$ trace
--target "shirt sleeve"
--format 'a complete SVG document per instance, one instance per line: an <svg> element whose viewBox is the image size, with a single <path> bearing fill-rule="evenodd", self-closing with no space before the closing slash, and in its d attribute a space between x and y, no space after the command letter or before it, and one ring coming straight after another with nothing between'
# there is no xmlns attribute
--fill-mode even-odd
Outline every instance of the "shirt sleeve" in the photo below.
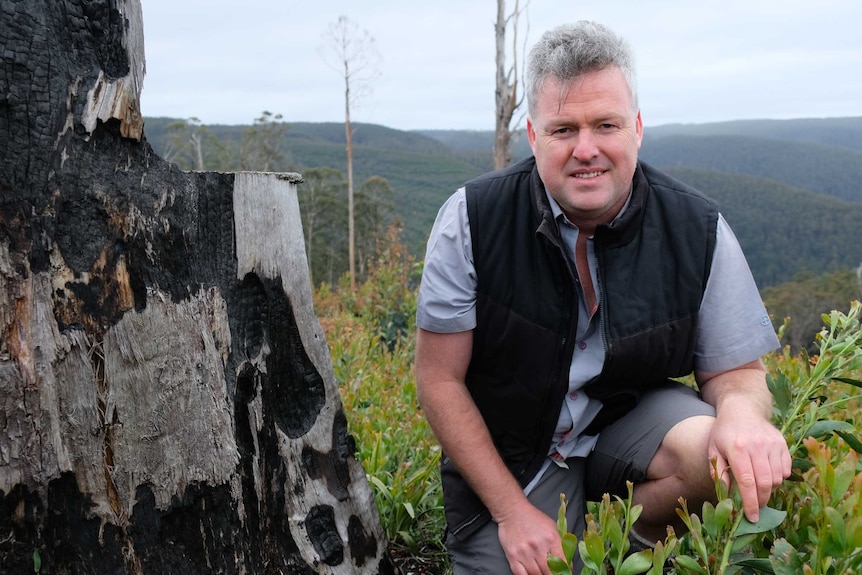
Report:
<svg viewBox="0 0 862 575"><path fill-rule="evenodd" d="M737 240L726 220L720 214L717 226L716 246L710 274L699 314L699 322L695 355L695 370L717 372L735 368L754 360L779 347L778 340L746 260Z"/></svg>
<svg viewBox="0 0 862 575"><path fill-rule="evenodd" d="M476 325L476 274L472 256L472 246L466 204L465 189L461 188L449 198L439 211L428 240L418 298L417 311L417 326L426 330L439 333L451 333L472 330Z"/></svg>

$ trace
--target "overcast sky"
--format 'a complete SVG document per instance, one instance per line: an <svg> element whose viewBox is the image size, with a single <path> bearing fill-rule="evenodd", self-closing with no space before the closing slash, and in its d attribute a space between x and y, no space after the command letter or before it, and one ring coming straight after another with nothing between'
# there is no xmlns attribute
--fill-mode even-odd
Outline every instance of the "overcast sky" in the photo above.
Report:
<svg viewBox="0 0 862 575"><path fill-rule="evenodd" d="M343 15L371 34L381 57L380 74L351 116L354 121L375 123L398 129L493 129L495 1L468 0L142 0L147 70L141 97L144 116L196 117L206 124L249 124L265 110L282 114L286 122L340 122L344 120L343 78L326 64L320 53L330 24ZM862 116L862 2L855 0L532 0L528 8L528 46L545 30L560 23L586 19L601 21L626 37L636 54L642 115L646 126L678 122L695 123L739 119Z"/></svg>

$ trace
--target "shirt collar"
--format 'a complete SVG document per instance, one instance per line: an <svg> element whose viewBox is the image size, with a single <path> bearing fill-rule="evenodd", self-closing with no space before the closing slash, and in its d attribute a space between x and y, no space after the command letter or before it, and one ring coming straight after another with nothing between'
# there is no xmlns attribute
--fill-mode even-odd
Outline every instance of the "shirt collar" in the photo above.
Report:
<svg viewBox="0 0 862 575"><path fill-rule="evenodd" d="M550 206L554 220L576 228L578 227L569 220L558 203L548 191L546 187L544 191ZM631 189L626 200L626 201L611 223L615 222L621 218L628 208L632 199Z"/></svg>

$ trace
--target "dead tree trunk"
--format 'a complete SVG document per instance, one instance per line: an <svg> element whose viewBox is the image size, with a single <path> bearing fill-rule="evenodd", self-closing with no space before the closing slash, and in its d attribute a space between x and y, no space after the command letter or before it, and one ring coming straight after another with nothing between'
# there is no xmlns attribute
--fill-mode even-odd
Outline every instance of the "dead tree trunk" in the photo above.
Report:
<svg viewBox="0 0 862 575"><path fill-rule="evenodd" d="M393 571L370 489L347 430L324 337L313 311L295 187L298 175L183 173L153 154L143 135L139 98L144 69L141 12L139 0L0 0L0 573L169 574L389 573Z"/></svg>
<svg viewBox="0 0 862 575"><path fill-rule="evenodd" d="M518 62L518 33L521 10L518 0L516 0L514 10L510 15L506 15L505 0L497 0L497 11L495 27L495 128L494 151L494 169L501 169L511 164L514 131L510 127L515 111L521 106L522 98L518 92L519 71ZM512 64L507 70L505 46L506 34L510 19L512 24Z"/></svg>

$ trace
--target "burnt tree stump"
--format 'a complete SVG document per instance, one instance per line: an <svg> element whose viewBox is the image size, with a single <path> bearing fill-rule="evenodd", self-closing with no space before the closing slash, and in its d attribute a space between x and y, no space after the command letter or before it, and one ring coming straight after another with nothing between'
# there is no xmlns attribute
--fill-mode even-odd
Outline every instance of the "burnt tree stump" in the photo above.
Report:
<svg viewBox="0 0 862 575"><path fill-rule="evenodd" d="M146 141L139 102L144 70L142 15L139 0L0 0L0 573L172 574L393 573L374 501L347 429L322 329L314 314L296 195L297 174L183 172L156 156Z"/></svg>

